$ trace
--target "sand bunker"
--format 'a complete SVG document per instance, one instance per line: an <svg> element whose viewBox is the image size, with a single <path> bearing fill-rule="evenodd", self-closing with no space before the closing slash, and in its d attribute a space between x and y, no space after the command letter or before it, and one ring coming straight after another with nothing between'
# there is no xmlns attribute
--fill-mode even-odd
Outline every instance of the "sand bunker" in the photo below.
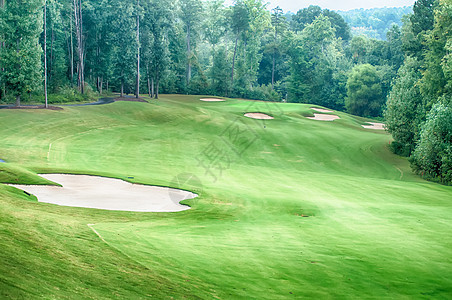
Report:
<svg viewBox="0 0 452 300"><path fill-rule="evenodd" d="M225 101L224 99L214 98L204 98L200 99L201 101L212 102L221 102Z"/></svg>
<svg viewBox="0 0 452 300"><path fill-rule="evenodd" d="M368 124L372 124L370 125L362 125L362 127L369 129L381 130L385 130L385 124L383 123L371 122L367 122Z"/></svg>
<svg viewBox="0 0 452 300"><path fill-rule="evenodd" d="M340 119L340 117L336 115L326 114L318 114L314 113L314 117L307 117L308 119L324 121L333 121L337 119Z"/></svg>
<svg viewBox="0 0 452 300"><path fill-rule="evenodd" d="M247 117L255 119L263 120L267 120L274 119L274 117L268 115L263 113L245 113L244 116Z"/></svg>
<svg viewBox="0 0 452 300"><path fill-rule="evenodd" d="M122 180L102 177L82 175L50 174L39 175L56 183L60 184L64 187L51 186L11 185L37 197L39 202L55 204L65 206L90 208L110 210L142 212L174 212L186 210L191 207L179 204L180 201L194 198L198 195L190 192L162 187L151 186L132 184Z"/></svg>
<svg viewBox="0 0 452 300"><path fill-rule="evenodd" d="M328 113L333 113L333 111L326 109L311 107L311 109L319 112Z"/></svg>

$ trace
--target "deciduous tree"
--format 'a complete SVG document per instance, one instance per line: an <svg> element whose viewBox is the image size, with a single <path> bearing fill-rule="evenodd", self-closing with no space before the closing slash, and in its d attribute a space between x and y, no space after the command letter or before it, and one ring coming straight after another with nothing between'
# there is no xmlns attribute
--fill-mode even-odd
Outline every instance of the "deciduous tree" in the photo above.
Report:
<svg viewBox="0 0 452 300"><path fill-rule="evenodd" d="M382 89L379 76L378 76L376 68L369 64L362 64L354 67L351 72L347 81L347 96L345 100L345 107L349 113L361 116L370 117L375 117L380 115L385 100L382 94Z"/></svg>
<svg viewBox="0 0 452 300"><path fill-rule="evenodd" d="M42 8L43 2L40 0L17 0L7 2L4 8L0 10L0 30L3 36L3 45L0 49L0 56L1 82L5 85L5 89L16 97L16 106L20 106L21 97L40 87L42 82L42 70L41 59L42 49L39 43L39 37L42 31L43 24L42 19L43 13Z"/></svg>

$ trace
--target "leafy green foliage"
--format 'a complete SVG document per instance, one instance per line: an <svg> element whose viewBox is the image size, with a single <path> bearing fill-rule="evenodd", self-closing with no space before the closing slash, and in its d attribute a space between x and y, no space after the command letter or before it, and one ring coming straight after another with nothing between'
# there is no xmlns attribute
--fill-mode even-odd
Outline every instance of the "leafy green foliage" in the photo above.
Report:
<svg viewBox="0 0 452 300"><path fill-rule="evenodd" d="M40 86L42 77L41 74L42 69L41 64L41 54L42 50L38 42L40 34L42 30L42 2L39 0L31 0L29 1L8 1L3 9L0 9L0 31L2 34L3 43L0 49L0 76L0 80L6 89L16 97L16 105L20 105L20 98Z"/></svg>
<svg viewBox="0 0 452 300"><path fill-rule="evenodd" d="M405 18L405 25L402 31L403 48L408 56L404 65L400 70L388 100L385 115L387 119L388 130L392 133L395 140L392 145L393 151L407 156L411 154L412 165L415 171L427 178L447 184L451 184L451 122L450 103L452 80L450 69L450 33L452 29L452 5L446 1L438 1L420 0L415 3L414 13L409 20Z"/></svg>
<svg viewBox="0 0 452 300"><path fill-rule="evenodd" d="M350 27L345 21L343 17L339 14L333 11L326 9L322 9L318 6L310 5L308 8L300 9L296 14L292 16L291 21L291 25L292 29L296 32L301 32L306 26L310 24L318 17L322 15L328 18L332 26L335 30L335 34L337 38L341 38L342 40L347 41L351 39Z"/></svg>
<svg viewBox="0 0 452 300"><path fill-rule="evenodd" d="M348 112L360 116L375 117L381 115L382 106L385 100L382 93L381 79L378 75L376 68L368 64L362 64L354 67L351 72L347 81L347 96L345 100L345 106Z"/></svg>
<svg viewBox="0 0 452 300"><path fill-rule="evenodd" d="M410 156L415 147L415 144L419 137L421 126L425 119L425 104L421 95L418 83L422 75L419 70L420 64L415 58L408 57L404 64L398 72L398 76L395 80L388 98L384 115L385 117L387 130L391 133L395 141L391 145L394 152L404 156Z"/></svg>
<svg viewBox="0 0 452 300"><path fill-rule="evenodd" d="M351 27L353 35L359 35L363 34L369 37L383 40L386 39L386 34L394 24L402 27L402 18L403 16L412 12L412 7L396 7L392 8L388 7L383 8L363 9L356 9L348 11L340 11L338 12Z"/></svg>
<svg viewBox="0 0 452 300"><path fill-rule="evenodd" d="M452 103L451 98L443 97L441 101L435 104L429 113L426 121L422 128L419 144L417 146L412 157L411 161L415 171L425 177L445 184L452 185Z"/></svg>
<svg viewBox="0 0 452 300"><path fill-rule="evenodd" d="M430 106L438 100L443 94L452 95L452 75L450 71L450 50L452 42L451 34L452 30L452 4L445 2L437 9L434 27L426 36L426 46L424 67L425 71L421 84L421 90L423 94L427 99Z"/></svg>
<svg viewBox="0 0 452 300"><path fill-rule="evenodd" d="M287 54L290 58L290 75L288 79L289 102L313 103L333 108L337 108L341 106L340 101L341 97L337 98L333 91L337 91L340 84L340 76L335 76L336 72L340 72L339 67L343 55L340 42L335 38L334 31L328 18L321 15L315 19L315 21L304 28L301 34L292 34L287 36L286 43Z"/></svg>
<svg viewBox="0 0 452 300"><path fill-rule="evenodd" d="M211 67L210 72L211 72L210 77L213 83L211 83L213 94L226 95L228 91L230 84L229 80L230 78L229 69L230 71L230 65L227 60L227 55L226 50L223 46L214 52L212 69Z"/></svg>

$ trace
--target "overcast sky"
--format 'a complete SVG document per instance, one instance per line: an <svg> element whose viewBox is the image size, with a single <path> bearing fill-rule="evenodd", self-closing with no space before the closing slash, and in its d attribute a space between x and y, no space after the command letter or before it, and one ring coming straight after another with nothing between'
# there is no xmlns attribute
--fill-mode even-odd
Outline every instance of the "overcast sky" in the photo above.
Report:
<svg viewBox="0 0 452 300"><path fill-rule="evenodd" d="M307 7L310 5L317 5L323 8L327 8L331 10L349 10L359 8L389 7L395 7L412 6L416 0L320 0L316 1L302 0L267 0L271 4L267 7L271 9L277 6L280 6L284 12L291 11L295 13L300 9ZM232 4L233 0L226 0L226 4Z"/></svg>

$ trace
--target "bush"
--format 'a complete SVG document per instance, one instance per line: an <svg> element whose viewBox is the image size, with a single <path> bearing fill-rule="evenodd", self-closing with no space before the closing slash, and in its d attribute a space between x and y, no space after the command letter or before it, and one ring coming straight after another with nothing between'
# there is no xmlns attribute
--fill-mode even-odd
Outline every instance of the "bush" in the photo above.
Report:
<svg viewBox="0 0 452 300"><path fill-rule="evenodd" d="M272 101L278 102L281 101L281 95L274 90L272 88L270 84L264 85L253 87L249 89L242 88L241 86L235 86L233 92L231 96L237 98L241 98L257 100Z"/></svg>

